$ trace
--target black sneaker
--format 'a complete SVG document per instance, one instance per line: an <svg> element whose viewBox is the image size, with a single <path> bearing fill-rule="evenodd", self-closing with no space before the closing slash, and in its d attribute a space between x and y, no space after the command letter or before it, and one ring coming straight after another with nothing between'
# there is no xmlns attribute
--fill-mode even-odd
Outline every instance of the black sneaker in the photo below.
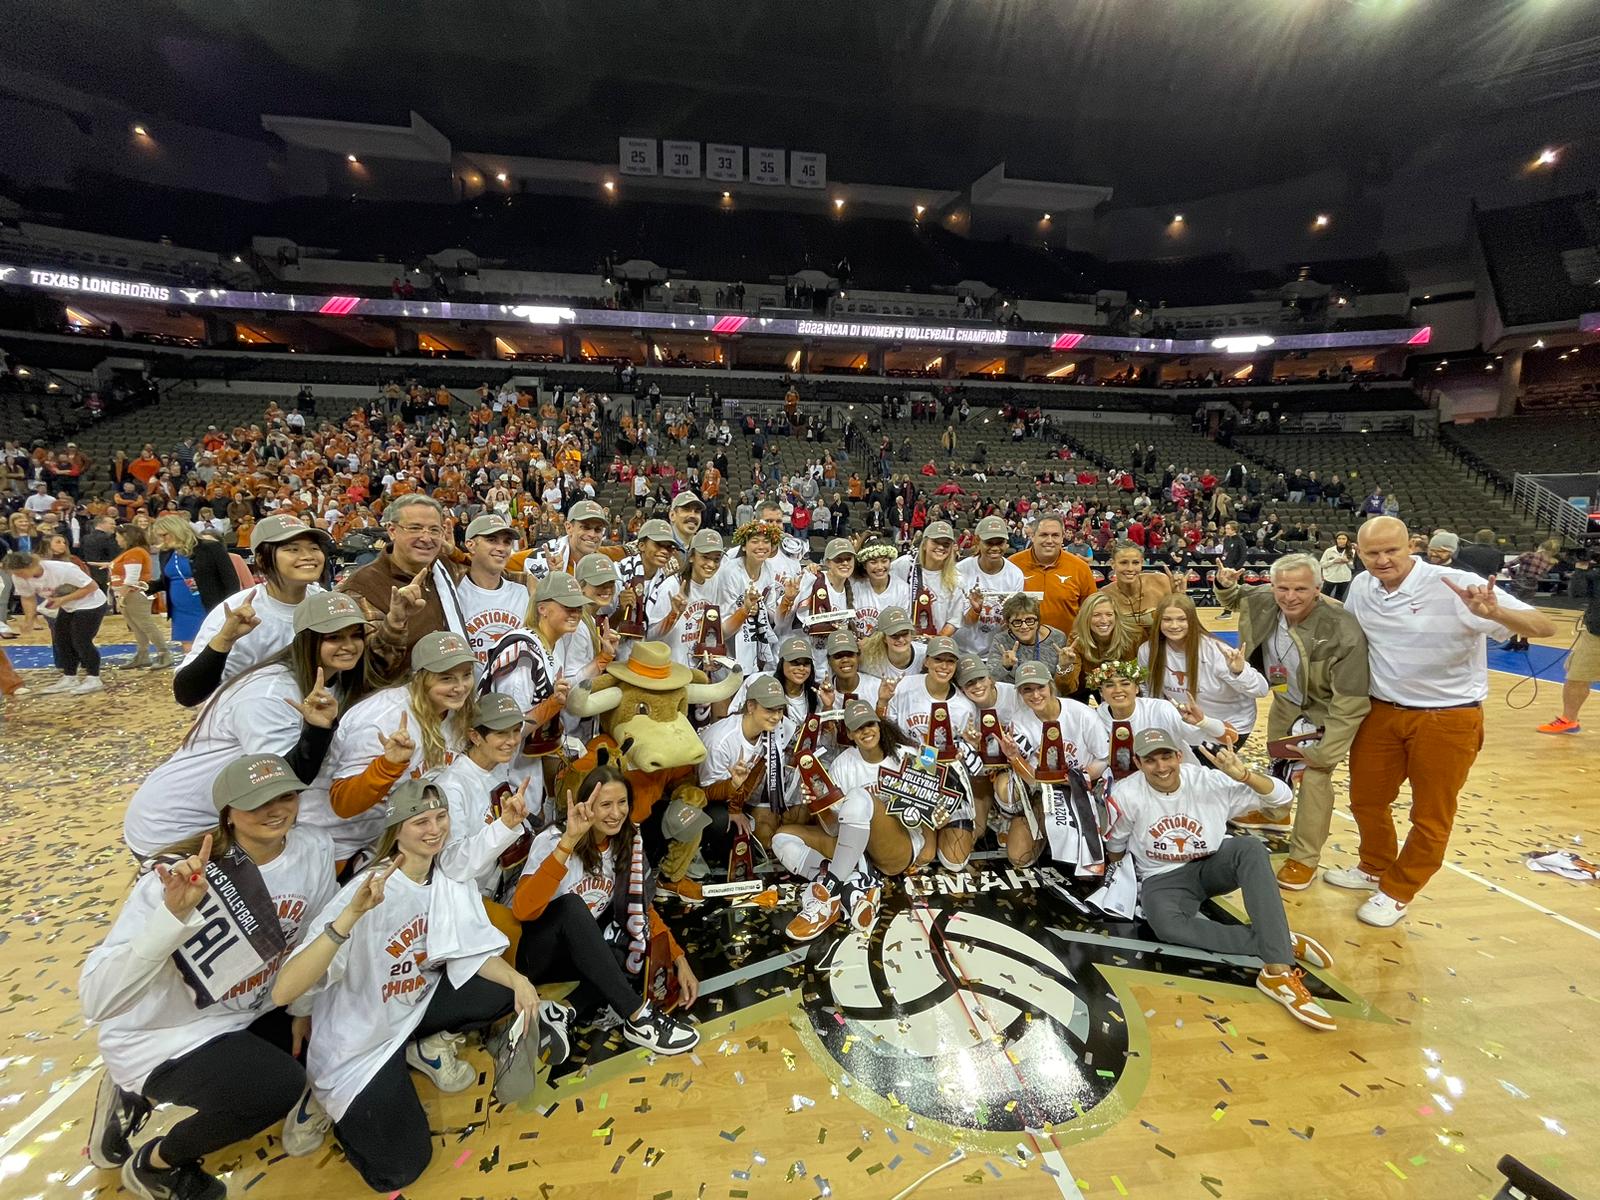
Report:
<svg viewBox="0 0 1600 1200"><path fill-rule="evenodd" d="M144 1200L226 1200L227 1188L223 1181L205 1172L197 1161L161 1170L151 1165L150 1158L158 1139L144 1145L121 1166L121 1181L129 1193Z"/></svg>
<svg viewBox="0 0 1600 1200"><path fill-rule="evenodd" d="M539 1005L541 1037L540 1048L540 1057L550 1065L558 1065L567 1061L571 1054L571 1027L575 1014L571 1007L555 1000L541 1000Z"/></svg>
<svg viewBox="0 0 1600 1200"><path fill-rule="evenodd" d="M107 1071L102 1071L90 1130L88 1151L91 1162L101 1169L117 1169L132 1155L130 1140L150 1116L151 1104L141 1096L126 1092L117 1087Z"/></svg>
<svg viewBox="0 0 1600 1200"><path fill-rule="evenodd" d="M698 1030L690 1024L656 1010L653 1005L647 1003L637 1017L623 1021L622 1028L624 1037L635 1044L660 1054L675 1055L692 1050L701 1039Z"/></svg>

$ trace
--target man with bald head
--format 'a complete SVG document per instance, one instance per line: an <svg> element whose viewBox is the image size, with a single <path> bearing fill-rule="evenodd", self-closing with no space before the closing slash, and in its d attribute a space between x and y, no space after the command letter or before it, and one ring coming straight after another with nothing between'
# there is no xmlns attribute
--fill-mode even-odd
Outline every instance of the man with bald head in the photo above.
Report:
<svg viewBox="0 0 1600 1200"><path fill-rule="evenodd" d="M1372 704L1350 748L1351 808L1360 831L1360 862L1354 867L1324 871L1325 882L1372 894L1355 914L1365 923L1387 927L1402 919L1416 894L1442 865L1462 787L1483 741L1483 705L1488 693L1486 637L1551 636L1554 624L1528 604L1496 589L1495 580L1411 556L1408 529L1397 517L1371 517L1360 528L1356 545L1367 572L1354 580L1345 604L1367 637ZM1398 847L1390 808L1403 781L1411 783L1411 827L1403 847Z"/></svg>

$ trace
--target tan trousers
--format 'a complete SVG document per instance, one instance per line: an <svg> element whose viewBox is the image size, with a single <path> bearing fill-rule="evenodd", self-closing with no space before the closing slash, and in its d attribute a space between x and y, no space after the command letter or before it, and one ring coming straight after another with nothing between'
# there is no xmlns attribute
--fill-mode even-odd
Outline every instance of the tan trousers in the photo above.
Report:
<svg viewBox="0 0 1600 1200"><path fill-rule="evenodd" d="M131 589L123 593L121 600L121 611L127 623L135 643L135 657L142 660L148 658L150 648L154 648L158 656L166 657L174 654L167 635L168 628L165 619L152 613L152 597Z"/></svg>
<svg viewBox="0 0 1600 1200"><path fill-rule="evenodd" d="M1329 836L1334 806L1334 797L1331 772L1307 769L1301 775L1297 785L1290 845L1289 858L1310 867L1318 866L1321 851ZM1326 714L1316 704L1303 709L1281 693L1274 693L1268 717L1268 739L1273 740L1288 735L1294 722L1301 716L1320 726L1326 722Z"/></svg>

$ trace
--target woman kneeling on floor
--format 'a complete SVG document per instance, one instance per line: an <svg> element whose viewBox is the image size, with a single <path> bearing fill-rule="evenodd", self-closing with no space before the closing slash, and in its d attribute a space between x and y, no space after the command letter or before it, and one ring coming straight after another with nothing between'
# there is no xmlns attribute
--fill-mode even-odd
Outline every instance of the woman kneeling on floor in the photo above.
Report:
<svg viewBox="0 0 1600 1200"><path fill-rule="evenodd" d="M202 1159L283 1119L305 1087L305 1072L294 1057L306 1032L304 1018L290 1019L270 993L282 961L301 941L305 923L335 895L332 842L326 833L295 825L301 783L283 757L257 754L236 758L218 774L211 790L219 821L213 830L166 850L139 879L104 943L89 954L79 986L86 1018L99 1025L98 1041L105 1068L91 1129L89 1156L96 1166L122 1169L122 1184L137 1197L223 1200L227 1187L201 1167ZM218 894L234 896L268 929L277 948L265 961L249 950L218 951L217 921L232 921ZM134 1153L128 1141L151 1112L152 1103L169 1103L195 1110ZM232 1086L229 1080L249 1080L249 1087Z"/></svg>
<svg viewBox="0 0 1600 1200"><path fill-rule="evenodd" d="M536 1023L540 1003L534 986L500 957L509 941L489 920L475 886L434 870L435 859L449 838L447 798L428 779L404 780L391 790L375 865L347 884L311 923L306 940L283 967L273 988L274 1003L293 1004L310 993L313 1028L306 1072L321 1113L305 1102L296 1107L284 1139L309 1154L319 1143L318 1128L330 1119L347 1158L374 1191L390 1192L413 1183L431 1161L432 1143L427 1115L407 1074L408 1066L424 1073L444 1092L462 1092L474 1082L477 1072L454 1049L464 1033L482 1030L514 1010Z"/></svg>

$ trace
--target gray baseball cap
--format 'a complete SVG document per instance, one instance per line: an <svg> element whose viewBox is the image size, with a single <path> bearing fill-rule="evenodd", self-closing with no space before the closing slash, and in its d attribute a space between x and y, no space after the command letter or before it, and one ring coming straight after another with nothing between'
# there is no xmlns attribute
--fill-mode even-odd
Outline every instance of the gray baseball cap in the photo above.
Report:
<svg viewBox="0 0 1600 1200"><path fill-rule="evenodd" d="M703 553L724 553L726 548L721 534L715 530L707 529L701 529L695 533L690 543L691 551Z"/></svg>
<svg viewBox="0 0 1600 1200"><path fill-rule="evenodd" d="M232 760L215 778L212 789L213 804L219 813L226 807L242 811L253 811L278 798L301 791L305 785L294 773L285 759L277 754L243 756Z"/></svg>
<svg viewBox="0 0 1600 1200"><path fill-rule="evenodd" d="M599 552L584 556L576 566L575 577L579 583L591 586L602 586L606 584L620 584L620 577L612 560Z"/></svg>
<svg viewBox="0 0 1600 1200"><path fill-rule="evenodd" d="M504 532L514 532L508 519L501 514L492 512L479 515L469 523L465 533L467 539Z"/></svg>
<svg viewBox="0 0 1600 1200"><path fill-rule="evenodd" d="M328 532L310 525L296 515L284 514L267 517L256 523L251 532L250 548L253 555L264 545L281 543L305 536L315 536L322 544L325 551L332 547L332 538Z"/></svg>
<svg viewBox="0 0 1600 1200"><path fill-rule="evenodd" d="M955 679L958 686L964 686L979 679L992 678L993 672L985 661L977 655L965 655L959 660Z"/></svg>
<svg viewBox="0 0 1600 1200"><path fill-rule="evenodd" d="M424 812L448 807L447 799L434 782L427 779L405 779L394 785L388 793L385 811L385 829L392 828Z"/></svg>
<svg viewBox="0 0 1600 1200"><path fill-rule="evenodd" d="M959 648L953 638L941 635L929 638L927 644L926 659L930 659L947 656L959 659L961 656Z"/></svg>
<svg viewBox="0 0 1600 1200"><path fill-rule="evenodd" d="M659 518L653 518L644 522L640 528L637 535L638 540L648 540L659 544L670 545L675 544L676 540L673 529L668 522Z"/></svg>
<svg viewBox="0 0 1600 1200"><path fill-rule="evenodd" d="M923 535L924 540L955 540L955 533L953 528L947 521L937 520L930 523L926 528Z"/></svg>
<svg viewBox="0 0 1600 1200"><path fill-rule="evenodd" d="M478 698L474 703L471 716L472 728L488 728L494 730L504 730L520 727L525 718L521 707L514 698L503 693L491 692Z"/></svg>
<svg viewBox="0 0 1600 1200"><path fill-rule="evenodd" d="M829 561L842 556L855 556L855 548L848 538L836 537L829 540L825 547L824 560Z"/></svg>
<svg viewBox="0 0 1600 1200"><path fill-rule="evenodd" d="M411 653L411 666L413 671L445 672L463 664L476 662L476 655L465 638L453 631L445 630L425 634L414 646Z"/></svg>
<svg viewBox="0 0 1600 1200"><path fill-rule="evenodd" d="M691 491L686 490L678 494L672 501L670 506L671 510L687 507L695 507L704 508L704 503L698 496Z"/></svg>
<svg viewBox="0 0 1600 1200"><path fill-rule="evenodd" d="M1164 749L1181 755L1182 751L1179 745L1172 735L1164 729L1152 727L1135 732L1133 743L1133 751L1136 756L1142 757Z"/></svg>
<svg viewBox="0 0 1600 1200"><path fill-rule="evenodd" d="M776 678L770 675L761 675L751 680L746 689L746 701L752 700L765 708L774 710L786 708L787 702L782 686Z"/></svg>
<svg viewBox="0 0 1600 1200"><path fill-rule="evenodd" d="M1053 675L1049 668L1042 662L1034 660L1020 662L1013 672L1013 682L1018 686L1040 684L1048 686L1053 685Z"/></svg>
<svg viewBox="0 0 1600 1200"><path fill-rule="evenodd" d="M357 624L367 624L367 619L356 598L349 594L337 591L321 591L308 594L295 608L293 616L293 628L296 635L307 630L323 633L333 633Z"/></svg>
<svg viewBox="0 0 1600 1200"><path fill-rule="evenodd" d="M854 633L848 629L839 629L828 635L825 647L826 653L829 657L841 653L859 653L859 643Z"/></svg>
<svg viewBox="0 0 1600 1200"><path fill-rule="evenodd" d="M598 520L609 524L609 516L604 507L594 500L585 499L574 504L567 514L567 521L572 522L579 522L589 520Z"/></svg>
<svg viewBox="0 0 1600 1200"><path fill-rule="evenodd" d="M564 572L552 572L540 581L534 596L535 603L552 600L568 608L581 608L591 603L583 594L577 580L571 575Z"/></svg>
<svg viewBox="0 0 1600 1200"><path fill-rule="evenodd" d="M887 635L904 632L912 632L915 627L905 609L896 606L892 606L881 610L874 631Z"/></svg>
<svg viewBox="0 0 1600 1200"><path fill-rule="evenodd" d="M1009 541L1010 533L1008 526L1003 518L991 515L981 519L976 526L976 535L979 541L986 541L998 539L1005 539Z"/></svg>
<svg viewBox="0 0 1600 1200"><path fill-rule="evenodd" d="M810 641L806 636L795 635L783 639L779 646L779 657L781 662L802 661L810 661L812 656L812 646Z"/></svg>
<svg viewBox="0 0 1600 1200"><path fill-rule="evenodd" d="M669 802L663 813L661 824L662 835L668 842L681 842L688 841L711 824L711 818L702 808L694 806L681 799L675 798Z"/></svg>
<svg viewBox="0 0 1600 1200"><path fill-rule="evenodd" d="M873 705L863 700L857 699L849 702L844 709L843 721L847 729L851 731L856 731L868 724L878 722L879 718Z"/></svg>

